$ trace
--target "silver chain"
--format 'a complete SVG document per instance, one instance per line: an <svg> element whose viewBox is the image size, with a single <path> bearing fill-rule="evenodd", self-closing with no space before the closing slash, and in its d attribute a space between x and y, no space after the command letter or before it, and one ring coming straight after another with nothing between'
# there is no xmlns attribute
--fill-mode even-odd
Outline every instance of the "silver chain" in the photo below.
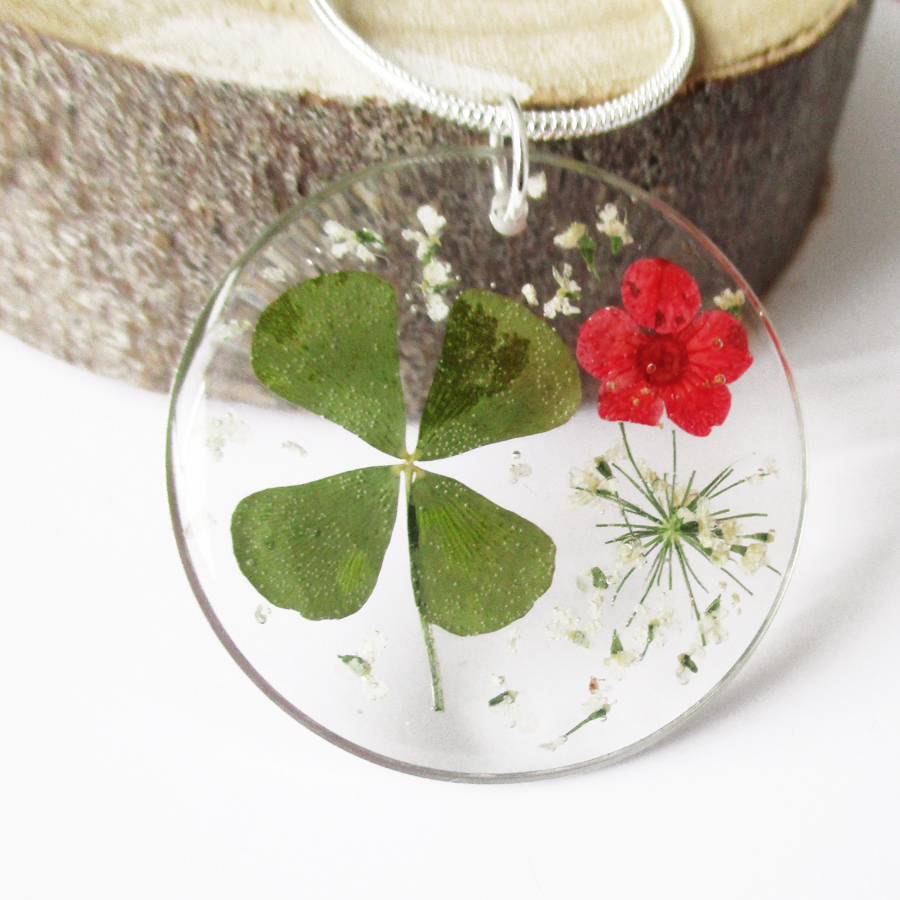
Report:
<svg viewBox="0 0 900 900"><path fill-rule="evenodd" d="M687 75L694 54L694 32L690 16L682 0L660 0L672 27L672 45L665 62L653 76L633 91L603 103L589 107L552 110L530 110L521 114L526 136L532 140L554 140L592 135L613 130L642 118L659 108L673 96ZM511 134L514 126L506 104L492 105L466 100L431 87L388 60L369 45L341 19L327 0L308 0L314 12L343 47L410 103L449 121L481 131Z"/></svg>

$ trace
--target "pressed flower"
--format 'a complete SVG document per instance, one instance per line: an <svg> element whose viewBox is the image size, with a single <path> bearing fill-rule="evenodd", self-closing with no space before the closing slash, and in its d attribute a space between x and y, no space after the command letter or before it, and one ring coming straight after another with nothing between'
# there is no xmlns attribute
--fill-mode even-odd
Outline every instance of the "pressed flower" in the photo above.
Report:
<svg viewBox="0 0 900 900"><path fill-rule="evenodd" d="M554 237L554 244L564 249L573 249L577 247L581 238L586 234L586 227L583 223L577 222L572 222L565 231Z"/></svg>
<svg viewBox="0 0 900 900"><path fill-rule="evenodd" d="M580 308L574 306L570 301L579 298L581 294L581 286L572 279L572 267L568 264L564 264L561 271L554 267L552 271L558 286L556 293L552 299L544 304L543 313L546 318L552 319L559 315L570 315L580 313Z"/></svg>
<svg viewBox="0 0 900 900"><path fill-rule="evenodd" d="M737 310L744 304L746 298L742 290L735 290L726 289L720 294L714 297L713 302L719 308L726 311Z"/></svg>
<svg viewBox="0 0 900 900"><path fill-rule="evenodd" d="M615 242L614 246L619 247L633 243L633 239L625 224L619 217L617 207L612 203L607 203L599 213L598 230L609 237Z"/></svg>
<svg viewBox="0 0 900 900"><path fill-rule="evenodd" d="M387 641L380 632L375 631L363 639L357 654L339 655L339 659L355 675L361 679L363 690L368 699L374 701L382 699L388 694L387 686L373 675L372 668L374 661L386 647Z"/></svg>
<svg viewBox="0 0 900 900"><path fill-rule="evenodd" d="M538 302L536 290L532 284L528 283L523 286L521 291L524 298L529 306L536 306Z"/></svg>
<svg viewBox="0 0 900 900"><path fill-rule="evenodd" d="M752 363L746 331L740 322L720 309L700 313L702 301L696 282L684 269L665 259L641 259L630 265L622 281L623 309L608 306L592 315L581 328L576 353L579 363L601 382L598 403L599 416L606 420L658 425L664 411L675 424L692 435L705 436L726 420L732 400L727 384L739 378Z"/></svg>
<svg viewBox="0 0 900 900"><path fill-rule="evenodd" d="M382 249L385 245L381 237L373 232L364 229L354 230L349 229L335 221L331 220L324 223L323 230L332 242L331 253L337 260L349 255L356 255L362 262L372 262L376 260L376 256L371 248Z"/></svg>
<svg viewBox="0 0 900 900"><path fill-rule="evenodd" d="M400 234L404 239L416 244L416 254L418 259L426 263L430 262L433 258L440 241L441 234L446 224L446 219L442 216L430 205L422 205L416 213L423 230L404 229Z"/></svg>
<svg viewBox="0 0 900 900"><path fill-rule="evenodd" d="M580 618L573 610L557 607L553 609L551 625L547 626L547 631L552 640L566 640L586 649L590 649L590 635L593 630L593 623L587 623L583 625Z"/></svg>

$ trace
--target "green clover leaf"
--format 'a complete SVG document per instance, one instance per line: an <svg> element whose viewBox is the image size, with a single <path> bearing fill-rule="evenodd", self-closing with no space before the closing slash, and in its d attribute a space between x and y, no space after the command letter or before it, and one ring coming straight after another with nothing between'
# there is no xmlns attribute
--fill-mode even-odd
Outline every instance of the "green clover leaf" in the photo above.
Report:
<svg viewBox="0 0 900 900"><path fill-rule="evenodd" d="M337 619L355 613L367 600L375 586L394 525L400 483L392 467L374 467L347 472L307 484L263 490L241 500L232 517L232 537L235 556L242 571L255 588L273 604L298 611L307 619Z"/></svg>
<svg viewBox="0 0 900 900"><path fill-rule="evenodd" d="M362 272L341 272L307 280L288 289L262 312L254 333L251 349L251 362L257 378L274 393L349 430L374 447L396 457L404 456L406 417L399 374L396 299L391 285L376 276Z"/></svg>
<svg viewBox="0 0 900 900"><path fill-rule="evenodd" d="M499 630L527 613L537 599L551 586L555 562L555 544L540 528L473 491L456 480L421 470L412 481L408 509L411 568L420 610L426 620L458 635L477 635Z"/></svg>
<svg viewBox="0 0 900 900"><path fill-rule="evenodd" d="M505 297L485 291L467 290L456 300L448 320L442 351L422 416L416 457L427 460L452 456L483 445L551 430L569 420L580 403L581 391L576 362L562 340L537 316Z"/></svg>
<svg viewBox="0 0 900 900"><path fill-rule="evenodd" d="M452 456L487 444L551 430L571 419L582 397L576 362L558 335L544 322L508 298L483 291L466 291L457 299L448 318L443 348L423 412L418 448L410 455L404 447L405 415L400 378L395 294L388 282L368 273L344 272L315 278L290 288L262 312L254 333L250 355L258 380L279 395L342 426L400 461L397 465L356 470L298 486L266 489L243 499L232 517L232 540L239 567L254 587L274 605L294 609L309 619L341 618L356 612L373 592L395 523L400 476L405 474L411 577L431 666L436 711L443 706L432 625L461 636L494 632L526 614L552 583L556 545L540 528L450 478L420 469L415 462Z"/></svg>

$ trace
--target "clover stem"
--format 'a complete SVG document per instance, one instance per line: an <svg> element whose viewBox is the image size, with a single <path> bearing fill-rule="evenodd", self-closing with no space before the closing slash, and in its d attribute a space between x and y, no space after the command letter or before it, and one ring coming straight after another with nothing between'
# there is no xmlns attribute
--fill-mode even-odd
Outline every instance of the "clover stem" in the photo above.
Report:
<svg viewBox="0 0 900 900"><path fill-rule="evenodd" d="M437 656L432 625L427 619L425 614L427 608L422 588L421 574L418 566L419 532L416 509L410 498L412 480L415 475L415 468L409 460L404 468L405 473L404 477L407 506L407 516L410 558L411 580L414 598L422 627L432 681L433 703L433 710L439 712L444 710L444 703L439 664Z"/></svg>
<svg viewBox="0 0 900 900"><path fill-rule="evenodd" d="M432 680L433 702L433 710L439 712L444 710L444 701L440 673L439 663L436 652L433 630L431 623L427 622L420 609L420 616Z"/></svg>

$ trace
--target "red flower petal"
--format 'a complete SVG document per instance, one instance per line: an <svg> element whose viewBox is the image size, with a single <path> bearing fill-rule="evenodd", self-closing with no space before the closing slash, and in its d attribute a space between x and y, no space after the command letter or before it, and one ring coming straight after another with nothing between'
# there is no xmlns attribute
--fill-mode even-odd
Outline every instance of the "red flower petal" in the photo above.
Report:
<svg viewBox="0 0 900 900"><path fill-rule="evenodd" d="M601 418L608 421L627 421L641 424L654 425L658 424L663 414L664 404L657 391L650 387L641 379L633 376L624 376L614 382L608 382L601 387L598 400L598 412Z"/></svg>
<svg viewBox="0 0 900 900"><path fill-rule="evenodd" d="M731 407L731 393L725 385L708 382L698 383L686 379L672 389L663 392L666 411L671 421L688 433L697 436L709 436L712 427L720 425L725 421Z"/></svg>
<svg viewBox="0 0 900 900"><path fill-rule="evenodd" d="M639 259L628 268L622 281L622 297L625 308L638 325L662 333L675 333L688 325L701 308L702 300L697 284L687 271L665 259Z"/></svg>
<svg viewBox="0 0 900 900"><path fill-rule="evenodd" d="M747 334L742 324L729 314L717 310L700 314L678 337L684 341L689 360L688 366L695 381L708 381L719 384L733 382L743 374L754 361L749 351Z"/></svg>
<svg viewBox="0 0 900 900"><path fill-rule="evenodd" d="M628 314L618 308L609 307L598 310L581 327L576 350L576 357L579 363L588 373L601 380L616 380L625 374L635 370L637 350L643 339L643 334Z"/></svg>

